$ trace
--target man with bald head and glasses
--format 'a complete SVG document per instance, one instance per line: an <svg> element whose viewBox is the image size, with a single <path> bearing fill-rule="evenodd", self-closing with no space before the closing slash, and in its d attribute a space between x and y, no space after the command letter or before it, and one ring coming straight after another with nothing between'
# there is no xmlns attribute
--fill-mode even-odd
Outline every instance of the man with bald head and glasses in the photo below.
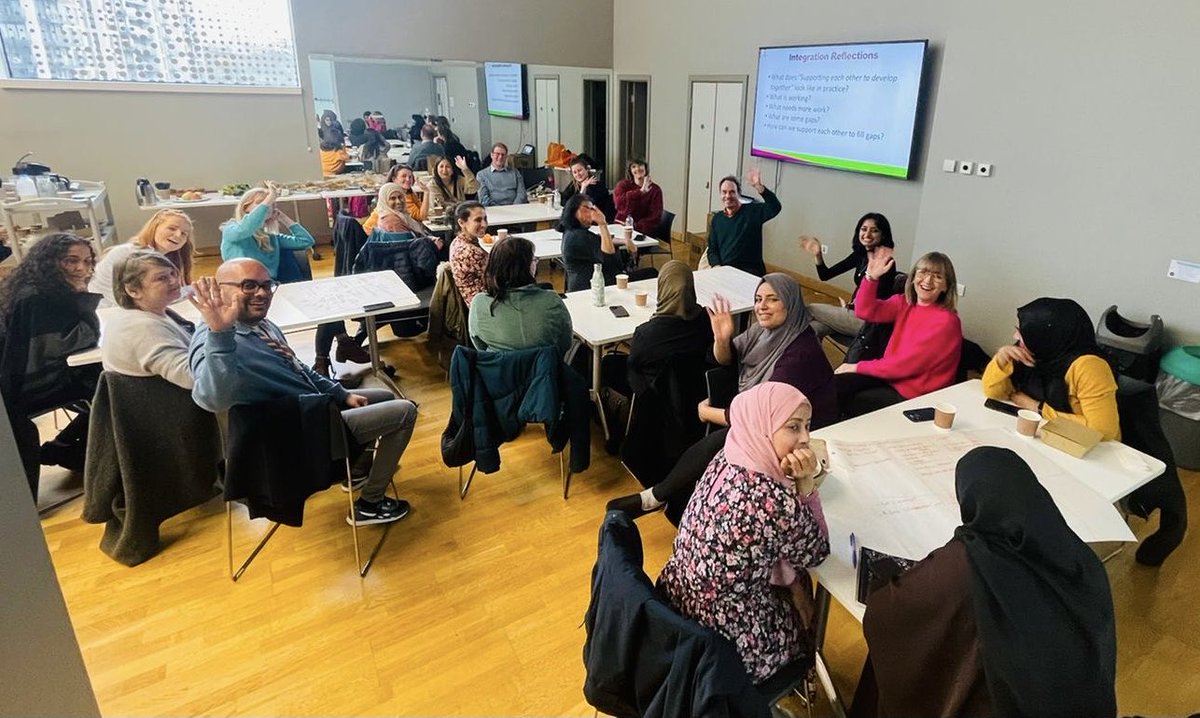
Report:
<svg viewBox="0 0 1200 718"><path fill-rule="evenodd" d="M253 404L301 394L326 394L336 398L347 426L357 442L368 445L378 440L373 463L349 521L361 525L388 523L404 518L410 510L408 502L387 497L383 494L411 437L417 413L415 405L382 389L361 389L354 393L316 372L296 358L279 327L266 318L278 285L262 263L245 257L224 262L213 277L204 277L195 282L190 300L204 318L193 336L189 353L190 367L195 380L192 397L198 405L212 412L224 411L235 405Z"/></svg>

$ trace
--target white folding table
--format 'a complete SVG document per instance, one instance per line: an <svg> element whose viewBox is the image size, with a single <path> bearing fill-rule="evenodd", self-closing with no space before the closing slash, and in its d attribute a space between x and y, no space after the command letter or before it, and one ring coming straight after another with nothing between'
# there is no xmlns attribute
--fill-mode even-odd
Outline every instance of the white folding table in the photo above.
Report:
<svg viewBox="0 0 1200 718"><path fill-rule="evenodd" d="M593 350L591 398L600 406L600 363L603 347L631 339L635 329L641 324L649 320L656 308L657 279L648 279L630 283L629 288L624 290L611 286L605 288L605 306L594 306L590 289L568 293L564 301L571 316L574 335ZM753 306L755 292L762 278L730 266L721 266L694 272L697 301L703 306L709 304L714 295L719 294L730 302L732 313L738 314L750 311ZM640 290L648 293L647 305L641 308L635 304L634 294ZM610 308L616 305L622 306L629 312L629 317L615 317ZM602 407L599 415L607 438L608 430Z"/></svg>
<svg viewBox="0 0 1200 718"><path fill-rule="evenodd" d="M925 436L951 438L955 433L983 429L999 429L1011 432L1014 440L1007 443L1031 464L1048 461L1055 467L1092 490L1110 504L1122 498L1162 473L1166 467L1161 461L1118 442L1102 442L1080 460L1036 440L1017 437L1015 430L1016 417L984 407L985 398L980 380L971 380L813 432L813 437L830 441L881 442L894 439ZM866 607L856 599L857 573L851 562L851 534L869 530L877 508L860 503L862 494L847 489L847 472L839 468L836 453L831 459L830 473L821 486L820 495L829 533L831 554L822 564L809 570L817 581L817 622L818 672L837 714L842 715L841 706L820 654L831 598L837 600L855 619L862 620ZM935 428L931 422L912 423L903 416L903 410L932 406L941 402L953 404L957 411L952 430L944 432Z"/></svg>
<svg viewBox="0 0 1200 718"><path fill-rule="evenodd" d="M351 319L366 319L372 367L377 376L398 394L403 394L382 369L382 363L379 357L376 316L419 306L421 301L394 271L380 271L318 279L281 285L273 298L268 318L285 332L304 330L320 324ZM101 350L97 347L70 355L67 363L72 366L100 363ZM172 309L190 321L201 322L200 314L187 300L172 305ZM115 307L98 310L101 326L100 343L104 341L103 328L106 317L113 313L127 310ZM394 306L364 309L368 306L389 302Z"/></svg>

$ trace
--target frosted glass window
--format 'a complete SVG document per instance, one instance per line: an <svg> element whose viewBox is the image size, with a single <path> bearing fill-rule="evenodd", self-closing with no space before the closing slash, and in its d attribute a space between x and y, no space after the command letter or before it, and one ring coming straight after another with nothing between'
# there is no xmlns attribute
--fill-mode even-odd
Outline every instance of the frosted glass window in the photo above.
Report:
<svg viewBox="0 0 1200 718"><path fill-rule="evenodd" d="M257 87L298 87L298 73L288 0L0 0L0 37L9 77L17 79L200 84Z"/></svg>

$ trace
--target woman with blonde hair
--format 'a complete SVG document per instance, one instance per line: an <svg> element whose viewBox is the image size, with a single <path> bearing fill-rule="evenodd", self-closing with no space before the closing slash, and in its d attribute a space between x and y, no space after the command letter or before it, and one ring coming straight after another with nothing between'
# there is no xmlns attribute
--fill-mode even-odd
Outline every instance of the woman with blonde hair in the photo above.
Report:
<svg viewBox="0 0 1200 718"><path fill-rule="evenodd" d="M878 248L870 255L855 304L855 316L869 322L891 322L895 326L882 358L842 364L834 372L842 418L850 418L949 386L957 376L962 344L961 321L956 310L956 275L951 259L940 252L930 252L918 259L908 276L904 292L885 299L878 299L878 283L894 266L891 248Z"/></svg>
<svg viewBox="0 0 1200 718"><path fill-rule="evenodd" d="M257 260L267 267L272 279L279 281L293 281L299 277L279 277L282 251L306 250L315 244L313 237L305 228L277 207L278 189L274 183L267 182L265 187L256 187L245 192L236 207L234 217L222 225L221 257L225 261L243 257Z"/></svg>
<svg viewBox="0 0 1200 718"><path fill-rule="evenodd" d="M194 246L192 241L193 225L189 216L177 209L161 209L153 215L130 242L113 247L106 252L95 267L95 273L88 287L88 291L102 296L100 307L114 306L114 273L135 250L146 249L156 251L167 257L177 269L184 285L192 281L192 273Z"/></svg>

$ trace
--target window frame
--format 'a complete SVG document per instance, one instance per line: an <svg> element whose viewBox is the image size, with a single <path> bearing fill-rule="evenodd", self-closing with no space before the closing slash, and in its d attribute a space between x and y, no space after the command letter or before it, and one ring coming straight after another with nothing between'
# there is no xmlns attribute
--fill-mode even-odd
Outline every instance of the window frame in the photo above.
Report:
<svg viewBox="0 0 1200 718"><path fill-rule="evenodd" d="M297 45L292 0L285 0L293 57L295 63L297 86L243 85L231 85L204 83L187 83L126 80L70 80L35 78L14 78L9 75L7 51L0 37L0 90L52 90L69 91L88 90L106 92L150 92L173 93L281 95L301 95L303 91L303 74L301 70Z"/></svg>

